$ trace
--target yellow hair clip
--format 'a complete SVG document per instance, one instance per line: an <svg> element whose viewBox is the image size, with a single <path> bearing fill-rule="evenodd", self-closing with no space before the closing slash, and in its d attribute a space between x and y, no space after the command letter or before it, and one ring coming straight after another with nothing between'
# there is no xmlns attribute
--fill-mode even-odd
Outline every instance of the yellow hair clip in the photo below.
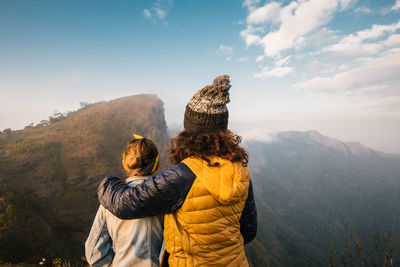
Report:
<svg viewBox="0 0 400 267"><path fill-rule="evenodd" d="M143 136L133 133L133 137L136 139L143 139Z"/></svg>
<svg viewBox="0 0 400 267"><path fill-rule="evenodd" d="M159 156L158 154L155 160L154 165L150 173L153 173L156 169L158 166Z"/></svg>

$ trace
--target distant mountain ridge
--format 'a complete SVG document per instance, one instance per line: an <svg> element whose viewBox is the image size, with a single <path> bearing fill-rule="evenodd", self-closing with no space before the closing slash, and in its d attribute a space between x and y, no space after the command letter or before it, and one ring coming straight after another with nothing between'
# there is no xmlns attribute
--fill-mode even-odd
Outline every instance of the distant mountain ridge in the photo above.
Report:
<svg viewBox="0 0 400 267"><path fill-rule="evenodd" d="M161 170L167 167L167 150L169 139L162 101L157 96L144 94L121 98L88 106L67 116L61 120L54 120L39 127L29 127L23 130L3 132L0 136L0 260L7 262L25 262L36 263L43 257L54 258L58 257L78 261L83 254L83 243L86 238L97 208L96 188L102 177L107 175L124 176L121 164L121 152L127 141L136 133L149 137L157 143L161 153ZM329 252L335 233L339 241L346 237L341 220L345 221L354 231L364 234L393 232L399 236L400 230L400 156L375 151L355 142L344 142L322 135L315 131L300 132L291 131L276 133L270 142L248 141L244 143L250 155L249 166L257 203L259 226L257 238L247 249L249 260L255 266L328 266Z"/></svg>
<svg viewBox="0 0 400 267"><path fill-rule="evenodd" d="M400 155L391 154L378 151L367 147L358 142L345 142L329 137L325 136L314 130L310 130L305 132L296 131L292 131L280 132L272 135L273 141L282 142L287 142L293 140L299 141L301 140L306 143L311 144L321 144L327 148L331 148L342 152L349 155L355 155L359 156L366 155L374 155L378 154L382 156L395 157L400 157Z"/></svg>
<svg viewBox="0 0 400 267"><path fill-rule="evenodd" d="M302 132L290 131L275 134L270 142L266 143L251 141L245 143L250 155L250 171L254 184L260 223L259 233L257 239L266 251L271 266L327 266L331 247L335 234L341 243L349 236L342 223L347 224L354 232L362 234L364 243L372 242L368 240L374 232L382 235L392 233L400 237L400 193L400 158L396 155L387 154L370 149L354 142L344 142L324 136L315 131Z"/></svg>

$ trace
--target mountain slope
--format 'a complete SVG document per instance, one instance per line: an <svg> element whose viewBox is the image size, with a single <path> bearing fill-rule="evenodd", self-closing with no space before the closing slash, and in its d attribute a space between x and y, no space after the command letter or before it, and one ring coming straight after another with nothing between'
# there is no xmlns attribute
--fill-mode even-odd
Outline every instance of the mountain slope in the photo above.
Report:
<svg viewBox="0 0 400 267"><path fill-rule="evenodd" d="M124 176L121 164L121 152L133 132L150 138L156 142L161 152L162 169L166 167L166 148L169 142L164 116L163 104L159 98L153 95L137 95L89 106L47 126L31 127L21 131L3 132L0 136L0 260L8 262L29 262L36 263L43 257L52 259L58 257L78 261L84 252L83 246L98 206L96 188L102 178L107 175ZM304 132L283 132L274 136L273 141L267 143L255 142L245 143L250 155L250 172L254 185L258 211L259 229L256 241L249 244L247 250L250 261L255 266L328 266L330 247L336 235L339 242L346 239L347 234L343 226L342 220L355 232L368 237L373 233L394 233L400 236L400 157L371 150L357 143L345 143L322 135L314 131Z"/></svg>
<svg viewBox="0 0 400 267"><path fill-rule="evenodd" d="M51 258L60 257L71 259L78 259L84 254L83 243L86 238L97 208L96 188L102 178L108 175L124 176L121 164L121 152L134 132L153 139L161 152L161 157L164 168L166 164L166 148L169 142L161 99L153 95L135 95L97 104L74 113L63 120L46 126L17 131L0 137L0 259L13 262L36 262L44 256Z"/></svg>
<svg viewBox="0 0 400 267"><path fill-rule="evenodd" d="M400 194L400 158L395 155L386 154L369 149L357 143L347 143L323 136L314 131L307 132L283 132L276 135L270 143L250 142L246 144L250 155L250 169L256 192L260 224L258 239L270 254L274 258L284 266L324 266L328 265L330 247L336 233L338 241L346 240L347 234L344 229L342 221L357 233L369 237L374 233L386 234L393 233L400 235Z"/></svg>

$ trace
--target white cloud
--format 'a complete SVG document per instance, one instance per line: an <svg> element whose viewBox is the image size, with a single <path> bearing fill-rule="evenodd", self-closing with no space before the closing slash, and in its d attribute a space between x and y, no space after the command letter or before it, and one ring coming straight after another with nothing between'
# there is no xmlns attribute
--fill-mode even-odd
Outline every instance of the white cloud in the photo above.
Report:
<svg viewBox="0 0 400 267"><path fill-rule="evenodd" d="M338 70L343 71L348 69L351 67L347 64L342 64L338 66Z"/></svg>
<svg viewBox="0 0 400 267"><path fill-rule="evenodd" d="M385 35L396 32L400 27L400 22L387 25L374 25L370 28L365 30L360 31L355 34L350 34L342 38L338 43L328 46L323 49L324 52L336 52L341 53L347 55L357 56L364 55L370 55L374 54L387 47L398 45L399 39L398 34L389 35L386 39L375 41L375 40L385 36Z"/></svg>
<svg viewBox="0 0 400 267"><path fill-rule="evenodd" d="M270 2L272 3L267 3L262 7L255 9L251 12L250 13L247 18L247 23L250 24L258 24L265 23L269 21L277 23L278 21L279 23L279 17L281 6L278 2Z"/></svg>
<svg viewBox="0 0 400 267"><path fill-rule="evenodd" d="M399 46L400 44L400 34L394 34L390 36L389 37L389 38L385 40L380 42L383 46Z"/></svg>
<svg viewBox="0 0 400 267"><path fill-rule="evenodd" d="M325 74L330 73L332 73L336 71L336 66L332 65L333 64L326 63L323 61L318 60L314 60L308 64L308 67L310 70L320 72Z"/></svg>
<svg viewBox="0 0 400 267"><path fill-rule="evenodd" d="M391 9L391 10L395 11L400 9L400 0L397 0L395 4Z"/></svg>
<svg viewBox="0 0 400 267"><path fill-rule="evenodd" d="M336 1L332 0L321 1L317 0L313 0L306 2L301 2L297 5L290 5L282 9L281 17L282 23L278 31L268 33L262 40L262 43L264 47L264 51L267 56L278 56L284 50L292 48L295 46L297 40L301 37L315 30L329 21L333 13L337 7Z"/></svg>
<svg viewBox="0 0 400 267"><path fill-rule="evenodd" d="M261 62L263 59L264 61L265 55L261 55L256 58L256 62Z"/></svg>
<svg viewBox="0 0 400 267"><path fill-rule="evenodd" d="M161 8L159 7L155 7L154 9L155 13L160 20L161 18L161 20L165 18L167 12Z"/></svg>
<svg viewBox="0 0 400 267"><path fill-rule="evenodd" d="M341 0L339 1L340 9L343 10L348 9L351 5L357 1L358 0Z"/></svg>
<svg viewBox="0 0 400 267"><path fill-rule="evenodd" d="M234 50L233 51L233 47L224 45L220 45L217 50L217 54L224 55L232 55Z"/></svg>
<svg viewBox="0 0 400 267"><path fill-rule="evenodd" d="M261 38L258 36L252 34L248 34L250 35L247 35L245 39L247 47L251 46L251 45L260 43L261 42Z"/></svg>
<svg viewBox="0 0 400 267"><path fill-rule="evenodd" d="M224 45L220 45L216 51L216 55L218 55L225 56L227 61L230 61L232 59L231 54L232 56L234 51L233 47Z"/></svg>
<svg viewBox="0 0 400 267"><path fill-rule="evenodd" d="M365 6L359 6L361 7L357 7L354 11L356 13L365 14L369 14L373 13L372 9L369 8Z"/></svg>
<svg viewBox="0 0 400 267"><path fill-rule="evenodd" d="M286 57L281 59L276 62L275 63L276 66L279 67L283 66L284 65L288 64L291 57L292 56L288 56Z"/></svg>
<svg viewBox="0 0 400 267"><path fill-rule="evenodd" d="M246 29L240 32L240 36L245 40L247 48L248 47L252 45L259 44L260 44L261 38L256 34L259 32L263 32L263 27L256 27L252 25L248 25Z"/></svg>
<svg viewBox="0 0 400 267"><path fill-rule="evenodd" d="M307 1L294 1L287 5L282 7L278 2L271 2L261 7L252 9L247 18L248 28L240 33L247 46L256 45L261 45L264 49L264 53L269 57L273 57L280 56L281 52L295 47L303 42L305 36L313 32L330 21L334 12L341 6L348 6L351 1L341 0L311 0ZM268 32L264 37L255 29L253 25L258 25L268 23L280 26L277 30Z"/></svg>
<svg viewBox="0 0 400 267"><path fill-rule="evenodd" d="M242 57L238 59L238 62L246 62L250 59L247 57Z"/></svg>
<svg viewBox="0 0 400 267"><path fill-rule="evenodd" d="M255 6L261 1L259 0L244 0L242 6L248 8L250 10L254 8L255 8Z"/></svg>
<svg viewBox="0 0 400 267"><path fill-rule="evenodd" d="M143 13L146 18L151 18L151 13L149 9L144 9Z"/></svg>
<svg viewBox="0 0 400 267"><path fill-rule="evenodd" d="M242 20L238 20L240 21L235 21L231 24L236 25L243 25L244 23L244 21Z"/></svg>
<svg viewBox="0 0 400 267"><path fill-rule="evenodd" d="M338 40L339 38L336 31L333 31L325 27L324 27L320 29L311 34L307 37L307 41L308 41L307 45L311 45L315 47L315 48L319 48L323 46Z"/></svg>
<svg viewBox="0 0 400 267"><path fill-rule="evenodd" d="M391 33L396 31L396 30L400 29L400 20L399 22L388 25L373 25L371 29L364 30L357 33L357 36L363 40L369 39L372 38L377 38L383 35L387 32Z"/></svg>
<svg viewBox="0 0 400 267"><path fill-rule="evenodd" d="M372 68L362 65L362 57L370 57L370 61L377 64L386 59L387 66L381 65L382 69L387 69L393 66L385 56L385 51L400 46L400 21L392 24L382 25L377 24L356 32L342 36L337 28L334 32L326 26L332 19L335 13L348 9L356 10L357 0L301 0L281 1L274 0L265 2L261 5L257 2L249 1L242 5L248 8L248 15L246 19L247 26L240 34L247 46L258 46L263 48L264 53L256 58L256 62L264 62L261 71L255 74L255 78L278 77L284 77L293 72L296 63L296 68L303 63L310 68L316 64L308 64L314 60L321 62L320 67L311 70L321 76L296 84L297 87L307 86L315 90L320 87L324 91L337 91L337 85L345 85L343 90L347 91L354 87L367 87L369 81L373 86L378 77L368 72ZM351 79L351 75L363 80L364 86ZM358 8L364 8L362 12L373 12L367 9L362 3L358 2ZM389 74L385 74L375 68L376 72L387 78ZM369 77L363 79L359 73L368 73ZM269 62L264 60L266 58L270 58ZM391 73L398 73L391 69ZM380 80L384 83L388 80ZM329 85L320 86L326 83Z"/></svg>
<svg viewBox="0 0 400 267"><path fill-rule="evenodd" d="M291 67L278 67L271 69L267 68L269 67L264 67L260 73L257 73L253 75L257 78L259 78L276 77L281 78L287 75L293 71L293 68Z"/></svg>
<svg viewBox="0 0 400 267"><path fill-rule="evenodd" d="M152 19L164 20L169 12L173 5L173 1L171 0L157 0L152 6L150 9L144 9L143 12L144 16L149 19L154 18Z"/></svg>
<svg viewBox="0 0 400 267"><path fill-rule="evenodd" d="M393 49L381 57L373 58L369 58L362 61L359 66L337 74L331 77L321 77L319 76L312 79L294 84L295 87L320 92L349 92L356 91L359 93L363 93L368 92L369 88L373 87L378 88L386 88L392 90L392 88L397 88L400 81L400 49ZM383 95L386 92L382 92Z"/></svg>

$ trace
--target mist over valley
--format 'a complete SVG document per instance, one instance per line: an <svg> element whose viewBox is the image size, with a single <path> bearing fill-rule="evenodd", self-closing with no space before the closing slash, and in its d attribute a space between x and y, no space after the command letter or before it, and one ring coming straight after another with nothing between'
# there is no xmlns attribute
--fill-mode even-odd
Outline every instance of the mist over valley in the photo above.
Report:
<svg viewBox="0 0 400 267"><path fill-rule="evenodd" d="M161 153L161 170L167 168L168 146L171 135L177 132L173 129L168 129L165 119L163 102L158 96L143 94L120 98L106 102L82 105L81 109L17 131L5 130L0 133L0 258L3 262L36 264L44 257L50 259L61 258L77 264L82 262L85 241L98 206L95 189L103 177L110 175L125 178L121 163L121 152L133 132L151 138L157 145ZM257 238L246 247L252 266L327 266L335 252L339 255L349 242L349 230L357 234L368 252L374 250L370 245L373 235L378 234L383 238L400 235L400 156L376 151L355 142L345 142L322 135L315 131L290 131L277 133L267 142L244 140L243 144L250 154L249 168L255 191L259 225Z"/></svg>

